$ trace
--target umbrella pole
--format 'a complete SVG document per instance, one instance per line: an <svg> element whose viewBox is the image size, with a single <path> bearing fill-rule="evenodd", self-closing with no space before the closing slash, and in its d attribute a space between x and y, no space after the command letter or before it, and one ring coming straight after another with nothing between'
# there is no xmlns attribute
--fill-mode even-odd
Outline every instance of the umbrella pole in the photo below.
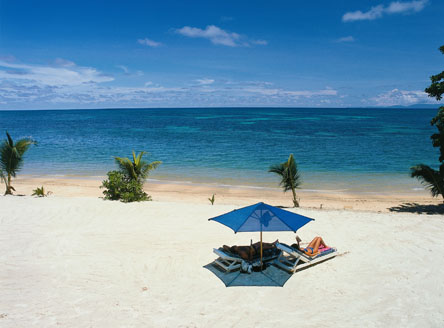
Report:
<svg viewBox="0 0 444 328"><path fill-rule="evenodd" d="M260 260L261 269L260 269L262 272L263 261L262 263L263 259L263 254L262 239L262 230L261 228L260 235L260 251L261 261Z"/></svg>

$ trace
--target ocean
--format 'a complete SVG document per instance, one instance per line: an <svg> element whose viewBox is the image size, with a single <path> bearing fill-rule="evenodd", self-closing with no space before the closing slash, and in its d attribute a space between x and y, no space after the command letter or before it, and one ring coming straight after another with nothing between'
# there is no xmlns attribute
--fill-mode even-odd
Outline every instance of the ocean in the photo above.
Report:
<svg viewBox="0 0 444 328"><path fill-rule="evenodd" d="M23 169L19 174L37 176L53 176L102 178L108 171L116 168L113 156L130 156L132 150L149 152L148 161L160 160L164 163L150 175L151 179L192 183L244 186L255 188L277 188L280 180L276 175L267 172L270 165L286 161L290 153L294 154L303 181L302 188L306 190L322 190L378 193L385 192L409 192L421 189L421 185L409 177L409 169L412 165L423 163L434 166L438 165L438 150L432 147L430 136L436 130L429 124L437 109L353 108L345 109L323 108L194 108L190 109L128 109L0 111L0 140L4 138L6 129L15 140L24 137L31 137L39 143L28 151Z"/></svg>

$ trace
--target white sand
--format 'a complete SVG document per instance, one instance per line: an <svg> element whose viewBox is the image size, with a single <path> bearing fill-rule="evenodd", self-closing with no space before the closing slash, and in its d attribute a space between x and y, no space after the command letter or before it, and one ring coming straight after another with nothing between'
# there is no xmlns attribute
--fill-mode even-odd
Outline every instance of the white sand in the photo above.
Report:
<svg viewBox="0 0 444 328"><path fill-rule="evenodd" d="M216 222L207 222L208 218L233 209L235 205L214 205L179 202L151 202L128 204L84 197L52 197L41 199L27 197L0 197L0 327L298 327L444 327L444 321L444 216L401 213L378 213L337 210L301 209L297 212L317 219L298 231L303 240L307 241L317 234L342 252L349 253L295 274L289 279L284 287L225 287L219 279L202 267L216 258L211 249L226 244L249 244L251 238L257 241L258 233L235 233ZM291 243L294 239L294 233L264 233L266 241L280 240Z"/></svg>
<svg viewBox="0 0 444 328"><path fill-rule="evenodd" d="M155 200L171 202L202 203L208 204L208 198L215 194L216 204L241 205L255 204L259 200L272 204L286 206L293 206L291 192L283 193L281 188L251 188L239 186L221 186L209 184L177 183L166 181L148 181L145 185L145 189ZM420 189L394 193L382 190L378 192L366 192L354 193L334 191L310 191L298 188L297 193L302 207L332 209L360 210L378 212L389 212L391 208L398 207L403 204L419 204L427 209L443 203L441 198L432 198L428 192ZM61 177L20 177L13 182L18 194L31 195L33 190L38 186L44 186L46 190L52 191L56 196L77 197L101 197L104 189L100 189L101 179L95 178L75 177L71 178Z"/></svg>

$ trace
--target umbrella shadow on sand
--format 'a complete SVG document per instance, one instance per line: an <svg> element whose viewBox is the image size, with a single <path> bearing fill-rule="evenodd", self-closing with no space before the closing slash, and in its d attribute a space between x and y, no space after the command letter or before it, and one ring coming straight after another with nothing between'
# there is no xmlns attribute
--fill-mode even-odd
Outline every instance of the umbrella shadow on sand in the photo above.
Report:
<svg viewBox="0 0 444 328"><path fill-rule="evenodd" d="M210 271L220 279L224 283L226 287L243 286L259 286L282 287L292 275L291 274L280 269L273 265L268 265L264 270L256 272L254 271L250 273L244 273L239 270L231 272L227 272L221 269L215 262L211 262L203 267Z"/></svg>

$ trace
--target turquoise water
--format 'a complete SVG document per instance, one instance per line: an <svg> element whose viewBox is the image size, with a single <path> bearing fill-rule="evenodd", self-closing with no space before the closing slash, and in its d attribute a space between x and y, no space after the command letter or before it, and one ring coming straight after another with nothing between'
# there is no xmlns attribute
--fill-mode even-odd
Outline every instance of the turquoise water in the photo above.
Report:
<svg viewBox="0 0 444 328"><path fill-rule="evenodd" d="M201 108L196 109L139 109L32 111L0 111L0 131L2 136L7 129L15 139L28 136L38 141L38 146L28 151L22 174L37 175L88 176L103 176L108 171L115 168L113 156L129 156L132 150L150 152L149 160L160 160L164 163L151 175L153 179L267 187L276 187L278 178L267 172L269 165L285 161L290 153L294 154L301 172L305 189L388 191L420 188L419 184L408 177L409 167L418 163L437 164L438 152L431 145L430 136L434 131L429 122L436 113L436 109L380 109L256 108Z"/></svg>

